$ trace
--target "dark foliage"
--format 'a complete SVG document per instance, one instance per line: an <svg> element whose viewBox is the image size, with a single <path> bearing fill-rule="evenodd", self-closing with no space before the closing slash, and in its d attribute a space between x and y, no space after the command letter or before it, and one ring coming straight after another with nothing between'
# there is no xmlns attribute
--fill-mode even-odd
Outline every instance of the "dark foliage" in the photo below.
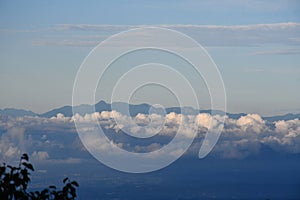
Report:
<svg viewBox="0 0 300 200"><path fill-rule="evenodd" d="M64 187L60 190L55 186L50 186L46 188L41 191L27 191L28 185L30 181L30 174L34 169L33 165L29 162L29 158L27 154L23 154L20 159L18 167L15 167L10 165L6 165L5 163L0 166L0 199L3 200L73 200L77 197L76 188L80 185L76 181L72 181L67 178L63 179Z"/></svg>

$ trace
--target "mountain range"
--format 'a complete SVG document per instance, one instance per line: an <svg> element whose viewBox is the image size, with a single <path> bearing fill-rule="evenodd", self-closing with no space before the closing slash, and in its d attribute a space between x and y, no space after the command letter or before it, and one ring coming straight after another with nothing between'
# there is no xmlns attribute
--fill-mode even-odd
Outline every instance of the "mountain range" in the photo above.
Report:
<svg viewBox="0 0 300 200"><path fill-rule="evenodd" d="M129 104L122 102L117 102L110 104L102 100L94 105L83 104L78 106L75 106L72 110L72 106L65 106L51 110L41 114L36 113L29 110L10 108L0 109L0 114L6 116L16 117L31 116L35 116L48 118L53 117L60 113L67 117L71 117L73 114L73 110L77 113L81 115L87 114L95 112L110 111L113 109L123 114L128 114L131 116L135 116L139 113L148 114L151 105L145 103L141 104ZM213 110L201 110L195 109L191 107L170 107L165 109L166 113L176 112L177 114L183 112L188 114L195 115L199 113L211 113ZM265 117L261 117L265 120L271 122L281 120L289 120L297 118L300 119L300 113L296 114L288 113L289 114ZM226 114L231 118L237 119L248 114L244 113L235 113L237 114L227 112ZM222 115L226 113L222 111L216 110L215 109L214 113ZM129 106L129 113L127 113L127 109Z"/></svg>

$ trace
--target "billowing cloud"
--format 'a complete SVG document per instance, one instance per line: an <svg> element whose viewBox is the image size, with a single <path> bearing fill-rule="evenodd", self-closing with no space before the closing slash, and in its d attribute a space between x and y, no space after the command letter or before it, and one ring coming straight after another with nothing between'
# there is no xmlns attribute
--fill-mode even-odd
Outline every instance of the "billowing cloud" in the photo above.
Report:
<svg viewBox="0 0 300 200"><path fill-rule="evenodd" d="M236 122L236 126L237 125L245 132L249 131L252 132L257 133L261 133L264 128L266 127L265 124L264 120L262 120L262 119L259 115L255 114L248 114L248 115L240 117Z"/></svg>
<svg viewBox="0 0 300 200"><path fill-rule="evenodd" d="M25 151L24 134L24 128L12 127L13 128L9 128L6 132L2 133L1 137L0 138L0 158L4 160L10 160L13 158L18 157Z"/></svg>
<svg viewBox="0 0 300 200"><path fill-rule="evenodd" d="M212 129L221 125L225 127L224 128L219 141L212 152L224 158L243 158L255 154L259 154L262 145L266 145L275 151L282 151L288 153L300 153L300 119L282 120L271 122L265 121L262 117L256 114L248 114L235 119L226 116L224 126L221 122L221 116L207 113L202 113L195 115L188 115L178 114L171 112L164 116L156 114L139 114L134 117L130 117L122 114L116 111L102 111L82 116L77 114L71 117L66 117L61 114L51 118L33 117L28 116L15 118L11 117L0 117L0 128L1 132L0 143L0 156L3 160L20 155L20 154L27 150L32 156L34 160L43 162L62 162L67 160L78 163L81 159L74 158L70 155L66 155L65 158L55 158L58 151L70 150L74 152L85 150L79 139L74 125L74 121L79 122L82 126L78 127L82 132L86 133L95 132L100 126L107 136L111 144L117 148L121 148L135 152L145 152L154 151L168 144L180 130L182 143L187 139L192 138L196 135L196 141L200 144L208 129ZM96 135L89 135L89 137L82 137L85 143L91 147L111 153L118 152L111 149L111 145L107 145L106 141L100 138ZM176 155L177 150L182 147L179 141L170 154ZM138 140L131 138L128 134L132 136L146 138ZM194 148L194 152L200 150Z"/></svg>
<svg viewBox="0 0 300 200"><path fill-rule="evenodd" d="M294 120L283 121L283 120L275 122L275 131L277 134L277 138L271 138L269 139L275 143L277 142L278 143L282 146L286 146L287 150L294 153L299 153L300 151L300 120L298 119L292 119Z"/></svg>

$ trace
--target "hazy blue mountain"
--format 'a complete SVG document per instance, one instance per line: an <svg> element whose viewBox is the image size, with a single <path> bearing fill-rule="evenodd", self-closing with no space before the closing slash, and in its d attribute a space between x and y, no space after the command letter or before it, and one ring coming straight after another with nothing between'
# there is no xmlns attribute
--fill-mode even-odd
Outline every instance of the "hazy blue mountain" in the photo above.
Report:
<svg viewBox="0 0 300 200"><path fill-rule="evenodd" d="M30 116L37 116L37 114L31 111L22 109L6 108L4 109L0 109L0 114L3 115L15 117Z"/></svg>
<svg viewBox="0 0 300 200"><path fill-rule="evenodd" d="M49 118L55 116L59 113L64 114L66 116L72 116L72 107L70 106L65 106L60 108L59 108L51 110L51 111L46 112L42 114L39 115L42 117L44 117Z"/></svg>
<svg viewBox="0 0 300 200"><path fill-rule="evenodd" d="M39 115L40 117L44 117L49 118L55 116L59 113L63 114L65 116L69 117L73 116L72 106L64 106L59 108L51 110L45 113ZM89 113L93 113L93 106L84 104L85 105L76 106L76 108L75 108L78 114L83 115Z"/></svg>
<svg viewBox="0 0 300 200"><path fill-rule="evenodd" d="M77 113L81 115L93 113L94 112L111 111L111 105L103 101L99 101L95 106L91 105L84 104L77 106L74 107L75 114L76 113ZM57 108L44 113L39 115L40 117L44 117L48 118L56 116L59 113L63 114L64 116L69 117L73 116L73 113L72 106L62 106L64 107Z"/></svg>
<svg viewBox="0 0 300 200"><path fill-rule="evenodd" d="M116 110L121 113L126 115L135 116L139 113L148 114L151 105L147 104L139 104L135 105L122 102L115 102L111 104L107 103L104 101L100 101L94 105L89 105L85 104L74 107L74 111L80 115L89 114L94 112L98 112ZM17 109L11 108L0 109L0 114L3 115L15 117L22 116L37 116L49 118L55 116L59 113L63 114L65 116L70 117L73 115L72 106L64 106L59 108L54 109L39 115L31 111L21 109ZM217 110L211 111L213 110L201 110L195 109L191 107L170 107L166 109L166 113L171 113L171 112L188 114L195 115L199 113L211 113L215 114L224 115L224 111ZM300 113L296 114L288 113L290 114L267 117L263 117L263 119L269 122L272 122L280 120L289 120L297 118L300 119ZM237 114L230 113L226 113L229 117L233 119L237 119L241 117L246 115L246 113L235 113ZM129 114L127 112L129 106Z"/></svg>
<svg viewBox="0 0 300 200"><path fill-rule="evenodd" d="M289 120L296 119L296 118L300 119L300 112L299 114L295 114L289 113L288 114L275 116L267 117L263 117L263 119L271 122L281 120Z"/></svg>
<svg viewBox="0 0 300 200"><path fill-rule="evenodd" d="M112 104L113 105L107 103L104 101L99 101L99 102L94 105L95 106L89 105L83 105L75 106L74 109L75 113L79 113L81 115L87 114L89 113L107 111L111 111L112 109L117 110L123 114L129 114L126 112L128 109L128 105L129 107L130 113L128 113L132 116L134 116L140 113L148 113L148 111L150 107L148 104L132 105L126 103L120 102L116 102ZM59 113L69 117L73 115L72 106L63 106L65 107L58 108L47 112L40 115L42 117L47 117L47 118L55 116Z"/></svg>
<svg viewBox="0 0 300 200"><path fill-rule="evenodd" d="M145 103L136 105L124 103L125 102L115 102L111 104L107 103L104 101L99 101L99 102L94 105L96 106L88 105L84 104L84 105L75 106L74 109L75 113L79 113L81 115L87 114L89 113L107 111L116 110L121 113L126 115L135 116L139 113L148 114L149 110L151 107L151 105ZM191 107L169 107L171 108L166 108L166 113L171 113L171 112L188 114L195 115L199 113L210 113L213 111L211 110L198 110ZM61 113L69 117L73 115L72 108L71 106L63 106L65 107L58 108L47 112L40 115L42 117L47 117L47 118L55 116L59 113ZM247 115L244 113L235 114L227 113L227 114L232 118L238 118L241 116ZM215 110L213 114L217 114L224 115L224 111ZM129 106L129 113L127 113L127 112Z"/></svg>

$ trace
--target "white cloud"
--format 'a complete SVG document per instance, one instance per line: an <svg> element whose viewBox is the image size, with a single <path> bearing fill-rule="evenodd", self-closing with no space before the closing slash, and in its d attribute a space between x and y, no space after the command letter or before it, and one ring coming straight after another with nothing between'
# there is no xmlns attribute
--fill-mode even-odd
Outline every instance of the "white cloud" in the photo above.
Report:
<svg viewBox="0 0 300 200"><path fill-rule="evenodd" d="M23 128L11 127L13 128L9 128L6 132L1 135L0 140L0 158L3 160L11 160L17 158L24 152L25 152L25 146L24 133L25 129Z"/></svg>
<svg viewBox="0 0 300 200"><path fill-rule="evenodd" d="M33 160L37 161L41 161L45 160L49 158L49 154L47 152L43 151L34 151L31 156Z"/></svg>
<svg viewBox="0 0 300 200"><path fill-rule="evenodd" d="M15 118L7 117L0 117L0 130L4 130L1 135L0 140L0 157L5 160L18 157L27 150L35 160L61 163L68 158L61 159L51 158L48 157L58 150L71 149L75 151L80 150L76 130L74 126L74 121L81 121L81 130L87 133L96 131L99 123L105 132L107 132L111 137L110 143L115 145L115 148L123 148L138 152L143 152L152 151L167 144L176 133L181 130L182 143L189 138L193 138L195 133L197 134L197 141L201 143L208 129L220 126L220 116L206 113L201 113L197 115L186 115L170 113L165 116L154 114L149 115L143 114L139 114L132 118L115 111L104 111L83 115L85 116L76 115L72 117L66 117L61 114L51 118L33 117L19 117ZM300 120L298 119L277 121L272 124L268 123L260 116L256 114L248 114L237 119L226 117L224 128L221 137L214 150L215 153L225 158L243 158L250 155L259 153L261 145L266 145L276 151L281 151L289 153L300 153ZM88 137L82 138L91 147L111 153L117 152L109 146L103 138L99 138L97 134L92 135L87 134ZM124 138L122 130L131 131L133 135L148 137L157 134L160 139L143 144L138 144ZM170 153L176 155L177 150L181 148L181 144L179 142ZM66 162L79 162L81 161L71 159ZM63 134L69 134L72 140ZM58 132L58 136L51 136Z"/></svg>
<svg viewBox="0 0 300 200"><path fill-rule="evenodd" d="M61 159L53 159L47 160L48 163L55 164L77 164L82 162L82 160L78 158L74 158L70 157L71 158Z"/></svg>
<svg viewBox="0 0 300 200"><path fill-rule="evenodd" d="M265 122L259 115L255 114L248 114L248 115L240 117L236 122L236 123L242 130L246 132L247 131L253 132L258 134L259 132L260 134L265 127L266 129Z"/></svg>

